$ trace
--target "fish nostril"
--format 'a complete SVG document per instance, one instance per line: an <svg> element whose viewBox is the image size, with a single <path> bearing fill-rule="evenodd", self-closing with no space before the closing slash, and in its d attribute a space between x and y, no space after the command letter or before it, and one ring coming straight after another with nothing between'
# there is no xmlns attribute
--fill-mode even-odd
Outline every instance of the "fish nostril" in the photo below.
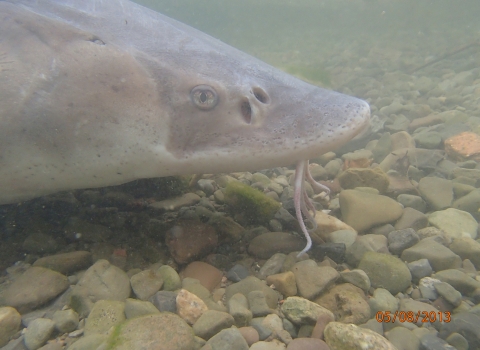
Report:
<svg viewBox="0 0 480 350"><path fill-rule="evenodd" d="M251 124L252 116L252 109L250 104L248 101L244 101L241 105L241 112L247 124Z"/></svg>
<svg viewBox="0 0 480 350"><path fill-rule="evenodd" d="M269 98L268 94L262 89L257 87L253 89L253 93L256 99L260 102L266 104L269 102Z"/></svg>

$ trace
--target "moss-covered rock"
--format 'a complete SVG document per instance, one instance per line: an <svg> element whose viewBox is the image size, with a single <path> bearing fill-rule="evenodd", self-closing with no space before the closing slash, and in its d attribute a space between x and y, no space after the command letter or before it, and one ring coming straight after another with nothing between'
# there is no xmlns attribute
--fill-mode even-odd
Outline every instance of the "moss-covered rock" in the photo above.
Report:
<svg viewBox="0 0 480 350"><path fill-rule="evenodd" d="M225 200L236 213L243 213L245 220L251 223L266 223L273 217L275 213L281 206L281 204L263 193L241 182L234 181L227 184L225 191Z"/></svg>

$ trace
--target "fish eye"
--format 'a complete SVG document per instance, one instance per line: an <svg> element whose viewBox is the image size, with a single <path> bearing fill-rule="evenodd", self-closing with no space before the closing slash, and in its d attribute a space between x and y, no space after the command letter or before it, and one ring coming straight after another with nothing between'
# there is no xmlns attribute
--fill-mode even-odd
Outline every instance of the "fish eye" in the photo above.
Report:
<svg viewBox="0 0 480 350"><path fill-rule="evenodd" d="M218 95L214 89L210 86L206 85L198 85L192 89L190 94L192 102L199 108L203 110L208 110L213 109L217 105L218 101Z"/></svg>

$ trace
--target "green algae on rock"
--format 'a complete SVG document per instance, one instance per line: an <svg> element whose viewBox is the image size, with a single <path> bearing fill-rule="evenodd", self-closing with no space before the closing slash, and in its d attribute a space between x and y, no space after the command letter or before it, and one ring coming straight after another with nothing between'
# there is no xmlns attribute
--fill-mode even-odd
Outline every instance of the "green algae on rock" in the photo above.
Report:
<svg viewBox="0 0 480 350"><path fill-rule="evenodd" d="M245 219L251 222L262 223L268 222L272 218L275 213L282 205L263 193L243 183L235 181L232 182L228 183L225 189L225 199L228 204L235 209L236 212L243 212L245 215Z"/></svg>

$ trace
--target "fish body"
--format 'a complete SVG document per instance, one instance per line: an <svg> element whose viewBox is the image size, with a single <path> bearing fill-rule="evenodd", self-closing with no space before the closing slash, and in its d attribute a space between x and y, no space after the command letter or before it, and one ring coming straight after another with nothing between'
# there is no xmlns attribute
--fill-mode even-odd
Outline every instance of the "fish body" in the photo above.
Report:
<svg viewBox="0 0 480 350"><path fill-rule="evenodd" d="M367 103L359 99L308 84L188 26L128 0L7 0L0 2L0 204L14 203L59 191L115 185L142 178L198 173L249 171L291 164L317 156L342 145L359 133L368 123L370 111Z"/></svg>

